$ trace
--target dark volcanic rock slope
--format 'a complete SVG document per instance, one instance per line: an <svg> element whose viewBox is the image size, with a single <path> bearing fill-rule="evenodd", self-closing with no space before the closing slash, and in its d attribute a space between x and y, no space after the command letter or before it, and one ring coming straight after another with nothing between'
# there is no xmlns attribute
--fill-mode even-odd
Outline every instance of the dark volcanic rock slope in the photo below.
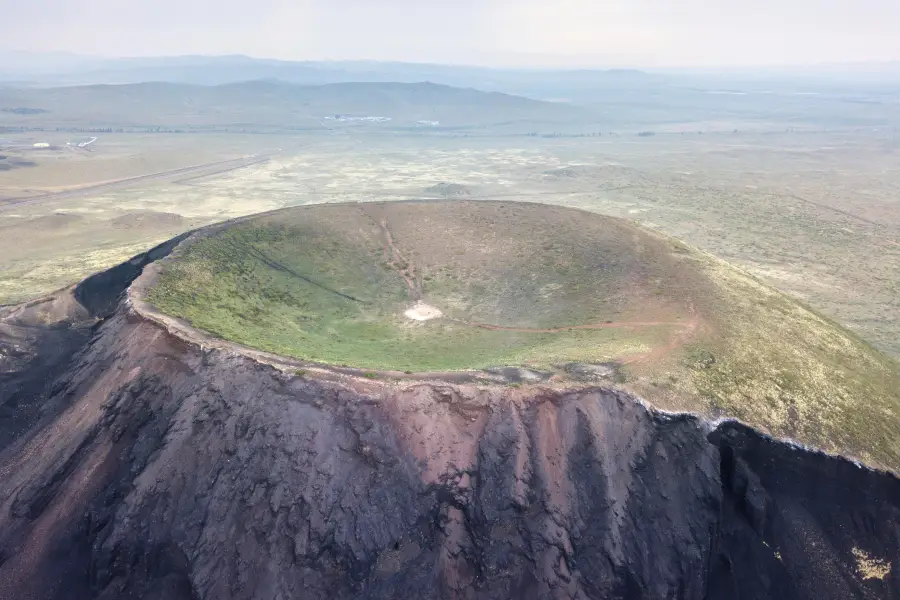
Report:
<svg viewBox="0 0 900 600"><path fill-rule="evenodd" d="M0 599L145 599L430 598L797 599L900 598L900 483L895 477L767 438L734 422L713 427L693 416L657 414L622 392L599 388L575 390L316 380L285 373L236 352L206 349L184 341L117 300L146 261L138 260L128 269L79 289L83 310L104 318L89 334L74 335L48 359L45 351L9 363L0 385L1 427L11 432L0 454ZM13 311L3 319L10 331L26 317Z"/></svg>

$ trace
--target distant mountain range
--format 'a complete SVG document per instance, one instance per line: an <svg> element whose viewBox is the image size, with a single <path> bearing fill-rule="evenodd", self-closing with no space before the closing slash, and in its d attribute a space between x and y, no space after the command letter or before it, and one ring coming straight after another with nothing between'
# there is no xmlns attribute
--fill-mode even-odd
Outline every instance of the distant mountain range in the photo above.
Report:
<svg viewBox="0 0 900 600"><path fill-rule="evenodd" d="M15 127L71 127L73 122L120 127L260 127L295 128L389 123L394 126L478 127L497 124L517 133L551 134L666 128L720 129L757 128L895 126L900 88L900 63L819 66L807 68L657 71L621 70L533 70L386 62L296 62L236 56L194 56L108 59L61 53L19 53L0 53L0 109L7 108L3 125Z"/></svg>
<svg viewBox="0 0 900 600"><path fill-rule="evenodd" d="M154 127L195 129L205 127L288 128L339 128L350 124L387 125L391 127L473 127L521 122L569 121L586 111L580 107L542 101L496 92L485 92L469 88L458 88L432 83L398 83L376 82L336 83L321 85L300 85L278 81L260 80L212 86L158 82L116 85L65 86L52 88L30 87L0 87L0 107L12 107L7 119L15 125L69 127L89 119L92 127Z"/></svg>
<svg viewBox="0 0 900 600"><path fill-rule="evenodd" d="M20 53L0 53L0 82L42 86L160 82L215 85L255 80L276 80L288 83L311 85L354 82L373 83L416 83L426 81L456 87L470 87L488 91L496 91L548 100L588 101L597 97L599 91L624 85L630 87L652 85L657 86L666 78L636 70L521 70L427 64L354 61L328 62L297 62L254 58L243 56L194 56L105 59L60 53L36 54Z"/></svg>
<svg viewBox="0 0 900 600"><path fill-rule="evenodd" d="M900 62L874 62L787 67L667 69L658 69L651 72L631 69L510 69L416 63L361 61L291 61L257 58L240 55L208 56L196 55L165 57L107 58L57 52L43 53L0 51L0 82L37 85L127 84L152 81L212 85L266 79L309 85L351 82L389 82L412 83L427 81L453 86L504 92L545 99L565 99L576 101L596 99L598 92L608 88L649 86L658 87L666 83L677 84L692 78L719 78L747 81L766 79L785 80L865 82L900 82ZM566 98L547 98L547 94L563 94Z"/></svg>

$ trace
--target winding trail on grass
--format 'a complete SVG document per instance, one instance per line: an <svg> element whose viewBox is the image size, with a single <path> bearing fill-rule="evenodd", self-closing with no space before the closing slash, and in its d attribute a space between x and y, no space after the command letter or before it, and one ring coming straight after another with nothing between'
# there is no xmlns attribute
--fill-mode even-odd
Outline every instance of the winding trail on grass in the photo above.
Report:
<svg viewBox="0 0 900 600"><path fill-rule="evenodd" d="M637 364L660 359L666 355L689 342L693 337L700 324L700 319L692 305L690 309L691 319L684 321L625 321L575 325L555 328L538 328L508 327L484 323L470 322L458 319L447 318L452 322L465 326L497 331L505 331L540 334L545 333L559 333L568 331L579 330L624 329L663 326L674 326L680 328L667 344L656 346L647 351L629 356L621 357L618 361L621 365Z"/></svg>
<svg viewBox="0 0 900 600"><path fill-rule="evenodd" d="M383 237L382 244L384 252L384 257L388 264L399 273L407 284L409 298L414 301L421 301L423 294L423 287L416 275L414 262L406 257L395 245L386 217L378 218L366 208L361 208L362 213L380 227Z"/></svg>
<svg viewBox="0 0 900 600"><path fill-rule="evenodd" d="M594 330L603 329L666 326L680 326L686 329L690 327L690 322L680 321L634 321L608 322L589 324L573 325L554 328L532 328L501 326L492 324L468 321L450 318L449 320L467 326L490 330L530 333L556 333L574 330Z"/></svg>
<svg viewBox="0 0 900 600"><path fill-rule="evenodd" d="M694 336L700 325L700 318L693 303L691 303L689 309L691 315L691 319L683 323L684 327L673 337L669 343L663 346L659 346L627 358L621 361L623 365L636 364L659 359L689 342Z"/></svg>

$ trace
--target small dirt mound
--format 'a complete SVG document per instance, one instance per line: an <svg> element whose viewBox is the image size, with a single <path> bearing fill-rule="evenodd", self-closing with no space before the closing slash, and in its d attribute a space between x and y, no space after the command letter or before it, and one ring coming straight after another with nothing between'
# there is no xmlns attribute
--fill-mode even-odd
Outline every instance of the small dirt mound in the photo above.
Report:
<svg viewBox="0 0 900 600"><path fill-rule="evenodd" d="M68 213L52 213L54 214L39 217L30 221L30 225L37 225L41 228L47 230L55 230L63 228L78 222L84 218L79 215Z"/></svg>
<svg viewBox="0 0 900 600"><path fill-rule="evenodd" d="M448 198L467 198L473 196L473 190L467 186L462 184L442 182L424 189L424 193L430 196L436 196Z"/></svg>
<svg viewBox="0 0 900 600"><path fill-rule="evenodd" d="M184 220L182 216L174 213L151 211L133 211L113 219L112 224L116 226L128 229L144 227L169 227L181 225Z"/></svg>

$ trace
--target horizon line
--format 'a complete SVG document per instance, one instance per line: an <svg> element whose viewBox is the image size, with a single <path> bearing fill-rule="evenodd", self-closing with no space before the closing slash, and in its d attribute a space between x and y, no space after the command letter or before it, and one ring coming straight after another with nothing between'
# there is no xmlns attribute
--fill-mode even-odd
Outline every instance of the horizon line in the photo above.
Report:
<svg viewBox="0 0 900 600"><path fill-rule="evenodd" d="M808 63L738 64L704 65L688 64L681 65L643 66L636 64L548 64L489 64L473 62L446 62L391 59L349 58L319 58L293 59L263 56L240 53L216 53L204 54L192 53L170 54L122 55L110 56L87 54L64 50L37 51L9 48L0 50L0 54L17 54L35 56L65 55L74 58L103 61L134 60L160 60L185 58L212 59L241 58L256 61L266 61L291 64L343 64L404 65L515 71L635 71L639 72L680 71L743 71L852 68L857 67L880 67L900 65L900 59L877 59L840 62L828 61Z"/></svg>

